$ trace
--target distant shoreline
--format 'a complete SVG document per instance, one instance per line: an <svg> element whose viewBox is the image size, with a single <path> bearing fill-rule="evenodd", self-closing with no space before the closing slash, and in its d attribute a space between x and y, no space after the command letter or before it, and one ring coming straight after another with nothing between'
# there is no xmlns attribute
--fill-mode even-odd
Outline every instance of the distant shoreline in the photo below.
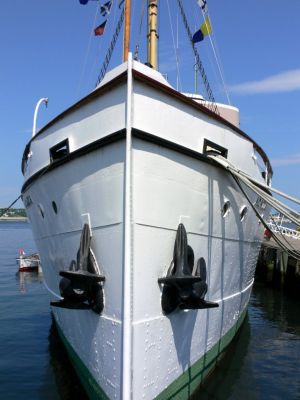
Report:
<svg viewBox="0 0 300 400"><path fill-rule="evenodd" d="M0 221L11 222L9 221L20 222L27 222L28 220L28 218L26 217L0 217Z"/></svg>

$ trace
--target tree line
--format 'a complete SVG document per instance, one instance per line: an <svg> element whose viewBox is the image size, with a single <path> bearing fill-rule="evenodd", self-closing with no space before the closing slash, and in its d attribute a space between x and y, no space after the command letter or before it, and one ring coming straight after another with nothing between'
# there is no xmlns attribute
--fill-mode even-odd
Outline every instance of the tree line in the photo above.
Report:
<svg viewBox="0 0 300 400"><path fill-rule="evenodd" d="M27 217L26 212L24 208L12 208L5 212L6 213L2 216L11 217ZM0 216L5 210L5 208L0 208Z"/></svg>

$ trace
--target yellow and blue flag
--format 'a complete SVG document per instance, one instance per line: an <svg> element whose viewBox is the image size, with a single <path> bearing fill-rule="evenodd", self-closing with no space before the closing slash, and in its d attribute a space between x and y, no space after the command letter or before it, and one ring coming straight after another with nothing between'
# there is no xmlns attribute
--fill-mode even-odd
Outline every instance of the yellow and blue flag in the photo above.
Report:
<svg viewBox="0 0 300 400"><path fill-rule="evenodd" d="M210 20L208 16L206 16L204 23L203 23L198 31L194 34L192 40L194 44L203 40L205 36L210 35L210 34L212 31Z"/></svg>

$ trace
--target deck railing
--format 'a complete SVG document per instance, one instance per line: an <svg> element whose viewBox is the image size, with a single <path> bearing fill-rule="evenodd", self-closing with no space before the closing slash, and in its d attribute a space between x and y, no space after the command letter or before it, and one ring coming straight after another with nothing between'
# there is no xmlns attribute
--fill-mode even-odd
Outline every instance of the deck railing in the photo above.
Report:
<svg viewBox="0 0 300 400"><path fill-rule="evenodd" d="M268 223L268 226L271 231L275 233L280 233L288 237L290 237L296 239L300 239L300 232L296 230L292 229L279 225L272 223Z"/></svg>

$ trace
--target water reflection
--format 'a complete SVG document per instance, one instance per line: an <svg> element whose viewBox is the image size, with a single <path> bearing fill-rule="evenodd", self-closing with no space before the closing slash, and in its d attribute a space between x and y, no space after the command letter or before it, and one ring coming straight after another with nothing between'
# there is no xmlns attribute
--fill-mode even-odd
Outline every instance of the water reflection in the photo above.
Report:
<svg viewBox="0 0 300 400"><path fill-rule="evenodd" d="M30 283L31 284L38 283L42 283L43 281L43 275L41 271L26 272L22 272L18 271L16 274L16 279L19 286L19 290L22 294L26 294L28 291Z"/></svg>
<svg viewBox="0 0 300 400"><path fill-rule="evenodd" d="M53 317L52 318L52 323L49 332L48 340L49 342L49 346L50 364L54 375L56 386L59 396L61 400L88 400L88 399L72 366L67 353L62 343L58 334L57 329Z"/></svg>
<svg viewBox="0 0 300 400"><path fill-rule="evenodd" d="M295 335L300 336L300 303L299 299L290 298L283 292L265 286L262 284L258 283L254 286L251 303L253 307L258 309L262 313L262 317L275 324L283 332Z"/></svg>
<svg viewBox="0 0 300 400"><path fill-rule="evenodd" d="M43 382L39 390L39 398L44 400L49 399L54 400L58 399L63 400L88 400L88 399L83 389L68 357L68 355L59 337L53 317L51 316L51 323L48 338L48 355L49 359L46 370L44 372L44 377ZM35 299L38 300L35 296L37 287L43 282L43 276L42 271L26 272L22 272L18 271L15 275L17 284L21 293L24 294L33 294ZM48 383L54 380L55 390L50 384Z"/></svg>
<svg viewBox="0 0 300 400"><path fill-rule="evenodd" d="M225 399L229 398L235 385L239 378L241 369L245 361L245 357L248 351L248 347L250 342L250 338L251 332L248 315L247 315L244 322L235 338L229 346L224 355L218 363L214 371L206 380L204 385L201 385L191 398L193 400L201 399L205 400L216 399ZM228 367L230 364L230 370Z"/></svg>
<svg viewBox="0 0 300 400"><path fill-rule="evenodd" d="M237 336L231 345L213 373L191 398L193 400L242 400L278 399L293 400L300 399L300 377L299 370L300 348L300 302L289 298L280 292L256 283L251 297L248 314ZM11 340L7 361L12 358L12 349L17 348L18 363L23 350L23 366L30 361L40 369L33 374L31 364L30 376L33 394L38 383L39 397L27 397L56 400L87 400L87 397L72 366L65 349L59 338L53 319L50 326L48 308L49 300L46 291L41 285L43 276L35 272L22 272L16 274L18 289L23 293L30 294L22 299L20 308L20 296L7 298L3 297L2 304L6 311L7 319L2 320L8 333L2 328L2 342L6 348ZM27 339L27 345L22 347L19 342L23 344L23 335L21 340L15 337L17 330L11 328L10 320L13 316L18 323L18 329ZM12 368L12 382L16 377L16 369ZM10 288L6 287L6 294L10 293ZM15 389L16 393L20 394L21 389ZM49 327L48 343L46 333ZM6 374L10 373L6 365ZM15 398L22 398L16 394ZM26 372L22 371L23 377ZM43 360L43 365L39 360ZM13 282L15 296L15 287Z"/></svg>
<svg viewBox="0 0 300 400"><path fill-rule="evenodd" d="M235 400L276 399L296 400L300 398L300 377L299 373L300 345L300 302L291 299L283 293L256 283L250 300L248 316L241 328L239 335L229 347L225 357L219 364L215 371L197 391L191 399Z"/></svg>

